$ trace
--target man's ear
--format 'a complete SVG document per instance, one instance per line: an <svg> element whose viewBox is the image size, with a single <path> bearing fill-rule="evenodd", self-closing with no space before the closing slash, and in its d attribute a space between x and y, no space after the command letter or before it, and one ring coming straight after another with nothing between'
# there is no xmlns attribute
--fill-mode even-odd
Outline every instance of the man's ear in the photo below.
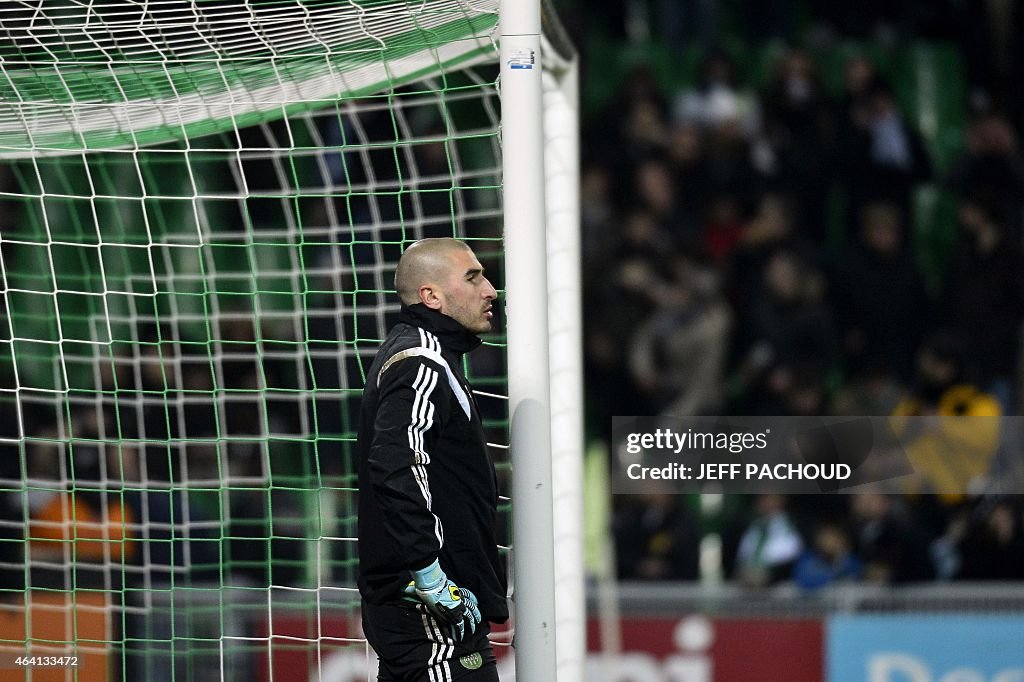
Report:
<svg viewBox="0 0 1024 682"><path fill-rule="evenodd" d="M435 287L429 285L425 285L420 287L418 291L420 302L429 308L436 310L440 309L443 302L438 291Z"/></svg>

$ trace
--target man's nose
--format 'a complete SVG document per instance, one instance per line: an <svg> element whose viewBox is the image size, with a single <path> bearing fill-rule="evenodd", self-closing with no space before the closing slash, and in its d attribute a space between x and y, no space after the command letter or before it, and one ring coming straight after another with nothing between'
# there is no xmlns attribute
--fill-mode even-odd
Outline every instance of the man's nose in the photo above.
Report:
<svg viewBox="0 0 1024 682"><path fill-rule="evenodd" d="M490 282L489 280L486 280L486 286L484 290L484 298L488 300L492 300L496 298L497 294L496 290Z"/></svg>

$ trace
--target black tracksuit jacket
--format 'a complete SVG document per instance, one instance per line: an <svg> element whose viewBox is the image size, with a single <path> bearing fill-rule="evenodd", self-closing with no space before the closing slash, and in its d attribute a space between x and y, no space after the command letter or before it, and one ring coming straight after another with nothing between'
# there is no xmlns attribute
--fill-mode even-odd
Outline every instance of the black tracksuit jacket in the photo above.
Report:
<svg viewBox="0 0 1024 682"><path fill-rule="evenodd" d="M359 560L358 584L363 599L376 605L397 601L411 578L409 571L427 567L436 557L450 580L476 594L484 620L501 623L508 618L505 572L497 550L495 531L498 495L494 465L488 453L477 406L460 366L462 355L480 345L480 339L451 318L420 304L402 308L399 321L390 331L370 367L362 402L358 442L359 505L358 524Z"/></svg>

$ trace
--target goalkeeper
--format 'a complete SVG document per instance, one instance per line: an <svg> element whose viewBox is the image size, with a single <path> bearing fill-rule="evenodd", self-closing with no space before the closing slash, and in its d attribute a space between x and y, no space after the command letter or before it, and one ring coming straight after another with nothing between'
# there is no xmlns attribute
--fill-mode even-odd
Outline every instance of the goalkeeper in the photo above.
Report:
<svg viewBox="0 0 1024 682"><path fill-rule="evenodd" d="M505 575L497 550L495 531L497 496L495 469L486 448L481 420L472 392L460 368L462 356L482 343L477 335L490 330L495 291L470 247L456 239L425 239L408 247L399 262L394 280L402 305L399 321L389 332L368 371L358 434L360 492L358 521L359 577L364 633L380 660L378 681L415 682L498 682L495 658L487 638L490 622L503 622L508 618Z"/></svg>

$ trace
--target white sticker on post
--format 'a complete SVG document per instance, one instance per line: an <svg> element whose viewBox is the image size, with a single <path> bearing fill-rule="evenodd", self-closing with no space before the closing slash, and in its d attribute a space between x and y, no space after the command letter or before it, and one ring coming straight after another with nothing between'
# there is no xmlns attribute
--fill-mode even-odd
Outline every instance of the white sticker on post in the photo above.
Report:
<svg viewBox="0 0 1024 682"><path fill-rule="evenodd" d="M507 61L509 68L515 70L533 70L535 62L535 51L532 49L521 48L512 51L511 55Z"/></svg>

